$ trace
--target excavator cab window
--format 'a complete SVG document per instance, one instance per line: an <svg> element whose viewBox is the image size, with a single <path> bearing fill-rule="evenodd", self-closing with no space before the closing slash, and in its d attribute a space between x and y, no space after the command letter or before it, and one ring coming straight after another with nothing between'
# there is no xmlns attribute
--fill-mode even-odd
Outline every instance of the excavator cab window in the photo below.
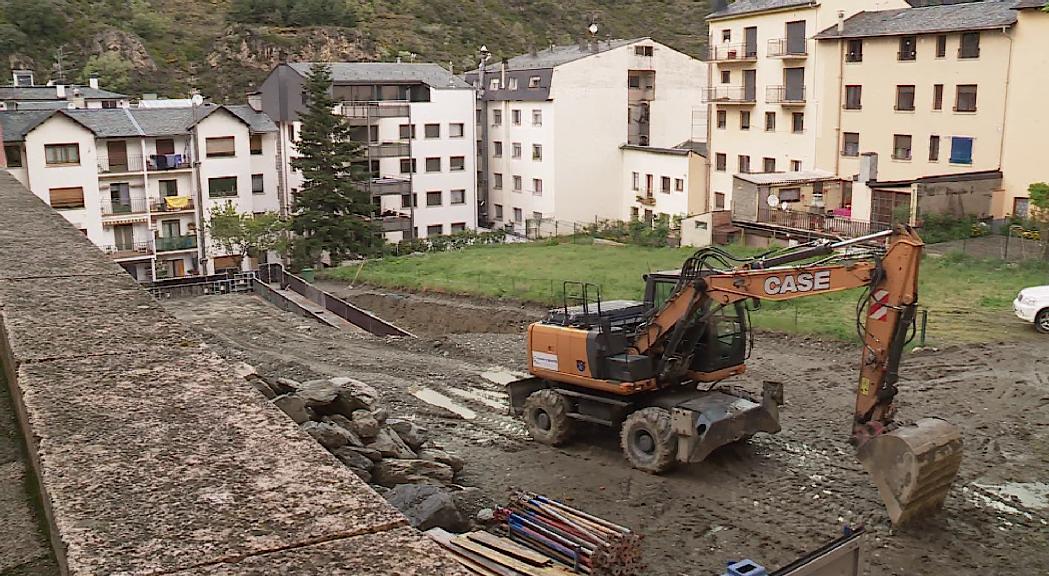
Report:
<svg viewBox="0 0 1049 576"><path fill-rule="evenodd" d="M708 320L705 330L696 347L690 368L695 371L708 373L744 364L747 355L748 335L747 313L743 302L738 302L715 310Z"/></svg>
<svg viewBox="0 0 1049 576"><path fill-rule="evenodd" d="M660 309L674 292L676 287L677 281L661 280L655 280L653 283L652 306L656 309Z"/></svg>

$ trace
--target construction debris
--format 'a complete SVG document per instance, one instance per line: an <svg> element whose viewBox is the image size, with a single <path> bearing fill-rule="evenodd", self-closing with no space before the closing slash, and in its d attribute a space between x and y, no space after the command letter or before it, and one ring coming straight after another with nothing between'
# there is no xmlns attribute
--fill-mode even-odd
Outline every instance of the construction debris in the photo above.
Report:
<svg viewBox="0 0 1049 576"><path fill-rule="evenodd" d="M587 574L591 576L636 576L643 572L644 567L641 561L641 536L624 527L602 519L543 496L525 492L514 493L509 506L495 510L504 537L486 532L474 532L457 536L436 528L425 533L450 551L453 557L470 570L483 576L563 576L573 574Z"/></svg>

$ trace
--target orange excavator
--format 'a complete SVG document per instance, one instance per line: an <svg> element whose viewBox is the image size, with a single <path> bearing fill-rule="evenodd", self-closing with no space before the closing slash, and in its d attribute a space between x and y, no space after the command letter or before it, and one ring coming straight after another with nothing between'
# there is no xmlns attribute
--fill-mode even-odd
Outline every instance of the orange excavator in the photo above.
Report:
<svg viewBox="0 0 1049 576"><path fill-rule="evenodd" d="M644 302L601 301L599 288L591 284L566 282L564 305L528 328L527 346L530 377L507 384L512 412L523 417L534 439L554 446L569 442L579 422L597 423L618 430L622 451L635 469L662 474L679 462L700 462L717 448L761 433L780 431L778 407L783 399L783 384L766 381L760 399L716 386L721 380L744 373L753 342L748 313L763 301L777 302L861 288L855 321L862 346L851 438L860 461L874 479L894 525L941 507L963 458L959 429L939 418L922 418L906 423L897 421L895 400L902 353L913 332L918 298L918 272L924 242L909 226L900 228L844 241L821 240L768 253L752 259L739 259L714 246L698 250L678 271L647 274Z"/></svg>

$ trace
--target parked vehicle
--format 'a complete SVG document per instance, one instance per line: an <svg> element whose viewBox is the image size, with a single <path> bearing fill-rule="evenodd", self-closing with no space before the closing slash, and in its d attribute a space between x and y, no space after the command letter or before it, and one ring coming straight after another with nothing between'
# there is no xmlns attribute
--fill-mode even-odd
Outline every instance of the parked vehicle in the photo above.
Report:
<svg viewBox="0 0 1049 576"><path fill-rule="evenodd" d="M1014 311L1018 317L1026 322L1032 322L1036 330L1044 334L1049 334L1049 285L1027 288L1020 291L1014 302Z"/></svg>

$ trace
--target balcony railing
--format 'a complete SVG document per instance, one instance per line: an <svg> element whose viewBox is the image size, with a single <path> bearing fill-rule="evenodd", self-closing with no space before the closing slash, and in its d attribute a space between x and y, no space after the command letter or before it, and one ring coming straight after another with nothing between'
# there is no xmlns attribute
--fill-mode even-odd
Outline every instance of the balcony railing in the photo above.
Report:
<svg viewBox="0 0 1049 576"><path fill-rule="evenodd" d="M143 171L143 159L141 155L129 155L125 157L110 158L104 155L100 155L97 160L99 173L104 174L139 172Z"/></svg>
<svg viewBox="0 0 1049 576"><path fill-rule="evenodd" d="M755 61L757 58L757 50L756 46L749 47L744 44L721 44L710 47L708 60L715 62L740 62Z"/></svg>
<svg viewBox="0 0 1049 576"><path fill-rule="evenodd" d="M653 206L656 204L656 200L654 196L650 193L645 195L636 195L636 201L645 206Z"/></svg>
<svg viewBox="0 0 1049 576"><path fill-rule="evenodd" d="M155 154L150 156L147 165L148 171L161 171L190 168L192 165L191 157L187 154Z"/></svg>
<svg viewBox="0 0 1049 576"><path fill-rule="evenodd" d="M180 236L166 237L156 236L155 241L156 251L161 252L194 249L197 247L197 239L196 235L184 235Z"/></svg>
<svg viewBox="0 0 1049 576"><path fill-rule="evenodd" d="M752 104L756 103L756 88L752 86L716 86L707 88L704 93L704 103L711 102L725 104Z"/></svg>
<svg viewBox="0 0 1049 576"><path fill-rule="evenodd" d="M807 57L807 41L803 38L799 40L787 38L777 38L768 41L768 56L772 58L799 59Z"/></svg>
<svg viewBox="0 0 1049 576"><path fill-rule="evenodd" d="M387 158L406 157L410 155L410 143L406 142L384 142L380 143L375 143L367 145L367 153L370 158Z"/></svg>
<svg viewBox="0 0 1049 576"><path fill-rule="evenodd" d="M101 246L101 249L114 260L149 257L153 254L153 246L151 242L146 241L144 242L136 242Z"/></svg>
<svg viewBox="0 0 1049 576"><path fill-rule="evenodd" d="M194 205L193 198L188 196L171 196L162 198L155 198L150 200L150 208L151 212L160 213L172 213L190 211L194 210Z"/></svg>
<svg viewBox="0 0 1049 576"><path fill-rule="evenodd" d="M365 187L372 196L395 195L402 195L411 193L411 183L409 180L396 178L375 178L365 183Z"/></svg>
<svg viewBox="0 0 1049 576"><path fill-rule="evenodd" d="M101 211L104 216L114 215L123 215L145 213L147 210L147 203L145 198L134 198L121 202L116 202L104 199L101 203Z"/></svg>
<svg viewBox="0 0 1049 576"><path fill-rule="evenodd" d="M757 222L789 228L845 237L857 237L881 231L888 228L884 225L840 217L828 216L821 214L802 211L792 211L773 209L767 206L759 206Z"/></svg>
<svg viewBox="0 0 1049 576"><path fill-rule="evenodd" d="M362 120L368 120L385 118L408 117L410 113L410 104L406 101L343 101L338 108L341 114L351 119Z"/></svg>
<svg viewBox="0 0 1049 576"><path fill-rule="evenodd" d="M793 105L803 105L806 101L806 90L805 86L797 86L789 85L787 86L779 85L777 86L768 86L766 89L766 103L772 104Z"/></svg>
<svg viewBox="0 0 1049 576"><path fill-rule="evenodd" d="M411 230L411 219L409 216L399 215L392 215L390 216L383 216L375 218L374 220L379 223L380 227L383 232L403 232Z"/></svg>

